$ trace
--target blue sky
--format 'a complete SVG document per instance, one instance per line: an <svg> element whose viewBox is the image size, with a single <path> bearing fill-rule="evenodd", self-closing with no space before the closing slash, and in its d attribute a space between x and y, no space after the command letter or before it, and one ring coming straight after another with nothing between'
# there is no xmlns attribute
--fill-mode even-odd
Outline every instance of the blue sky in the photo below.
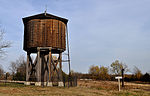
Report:
<svg viewBox="0 0 150 96"><path fill-rule="evenodd" d="M0 60L0 63L6 71L10 63L10 62L15 60L21 55L27 54L23 50L23 35L24 29L22 19L24 17L33 15L43 13L45 9L45 5L47 5L47 12L49 13L69 19L68 26L69 32L69 36L71 59L71 67L74 71L86 73L91 65L106 66L110 66L111 63L118 59L120 61L128 65L131 70L135 66L142 70L143 73L150 72L150 13L150 0L0 0L0 23L4 29L6 33L4 38L12 42L12 47L7 50L7 55ZM66 71L68 67L64 63L63 67Z"/></svg>

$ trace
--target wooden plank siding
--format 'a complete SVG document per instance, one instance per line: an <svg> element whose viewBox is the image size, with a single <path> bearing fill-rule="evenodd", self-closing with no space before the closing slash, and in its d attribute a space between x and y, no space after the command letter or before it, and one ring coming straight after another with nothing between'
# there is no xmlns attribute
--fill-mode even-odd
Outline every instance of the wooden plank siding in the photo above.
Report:
<svg viewBox="0 0 150 96"><path fill-rule="evenodd" d="M51 47L53 48L65 50L66 48L66 42L65 38L66 30L66 24L64 22L54 19L31 19L33 20L29 20L26 24L25 26L24 37L24 48L25 50L29 50L33 48L36 49L38 47Z"/></svg>

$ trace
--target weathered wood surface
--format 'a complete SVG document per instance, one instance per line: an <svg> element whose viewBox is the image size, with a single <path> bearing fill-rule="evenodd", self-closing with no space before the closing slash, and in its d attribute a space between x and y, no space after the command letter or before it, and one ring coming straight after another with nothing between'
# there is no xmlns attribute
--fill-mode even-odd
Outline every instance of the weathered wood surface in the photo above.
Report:
<svg viewBox="0 0 150 96"><path fill-rule="evenodd" d="M24 39L24 50L27 50L25 51L39 47L50 47L54 48L58 49L57 48L65 50L66 48L66 42L65 38L66 32L66 24L63 22L58 20L52 19L33 19L29 21L25 24Z"/></svg>

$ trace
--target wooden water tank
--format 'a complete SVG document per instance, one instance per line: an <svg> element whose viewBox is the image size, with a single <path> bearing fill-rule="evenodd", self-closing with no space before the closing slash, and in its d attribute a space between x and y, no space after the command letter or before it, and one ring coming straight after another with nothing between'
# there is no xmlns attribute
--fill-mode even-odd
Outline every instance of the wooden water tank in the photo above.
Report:
<svg viewBox="0 0 150 96"><path fill-rule="evenodd" d="M46 13L47 14L44 13L40 14L28 17L23 18L24 28L24 50L26 51L33 52L31 53L37 52L37 47L52 47L52 51L53 53L57 53L65 51L66 47L66 38L65 40L66 34L66 28L68 20L63 18L59 17Z"/></svg>

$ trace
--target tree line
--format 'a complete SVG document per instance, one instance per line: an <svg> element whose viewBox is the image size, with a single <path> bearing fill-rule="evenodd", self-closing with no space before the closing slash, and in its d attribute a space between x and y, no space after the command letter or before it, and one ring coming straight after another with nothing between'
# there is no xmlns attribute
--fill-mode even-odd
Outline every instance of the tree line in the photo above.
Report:
<svg viewBox="0 0 150 96"><path fill-rule="evenodd" d="M137 67L135 65L131 73L131 69L130 71L127 65L122 63L123 62L119 62L119 60L114 61L116 62L111 62L113 63L109 66L111 67L100 66L96 66L94 65L90 66L89 71L87 74L77 73L79 72L73 72L72 70L72 74L78 76L78 79L87 79L102 80L115 80L116 75L117 76L121 76L122 72L122 69L124 69L124 80L127 81L136 81L149 82L150 84L150 73L148 73L142 74L141 70ZM127 72L130 72L130 74L127 74Z"/></svg>
<svg viewBox="0 0 150 96"><path fill-rule="evenodd" d="M72 70L71 73L72 76L76 76L79 79L84 79L101 80L115 80L115 76L121 76L121 70L124 69L124 80L127 81L136 81L149 82L150 84L150 74L148 73L142 74L141 70L138 67L134 66L132 74L126 74L127 72L131 72L131 70L129 70L127 65L122 63L123 62L119 62L119 60L117 60L111 64L110 67L101 66L97 66L93 65L89 67L89 70L87 74L86 74L75 72ZM10 63L9 70L10 70L9 74L7 71L7 76L8 78L6 79L12 80L16 80L25 81L26 75L26 63L27 63L24 56L20 56L18 59ZM4 71L1 65L0 68L0 79L5 79L6 75L5 73L4 75ZM63 73L66 79L67 74L63 72Z"/></svg>
<svg viewBox="0 0 150 96"><path fill-rule="evenodd" d="M0 67L0 79L2 80L6 79L6 76L8 80L14 80L25 81L26 77L26 61L24 57L25 56L21 56L15 61L10 62L10 64L8 70L9 68L9 72L5 72L1 66Z"/></svg>

